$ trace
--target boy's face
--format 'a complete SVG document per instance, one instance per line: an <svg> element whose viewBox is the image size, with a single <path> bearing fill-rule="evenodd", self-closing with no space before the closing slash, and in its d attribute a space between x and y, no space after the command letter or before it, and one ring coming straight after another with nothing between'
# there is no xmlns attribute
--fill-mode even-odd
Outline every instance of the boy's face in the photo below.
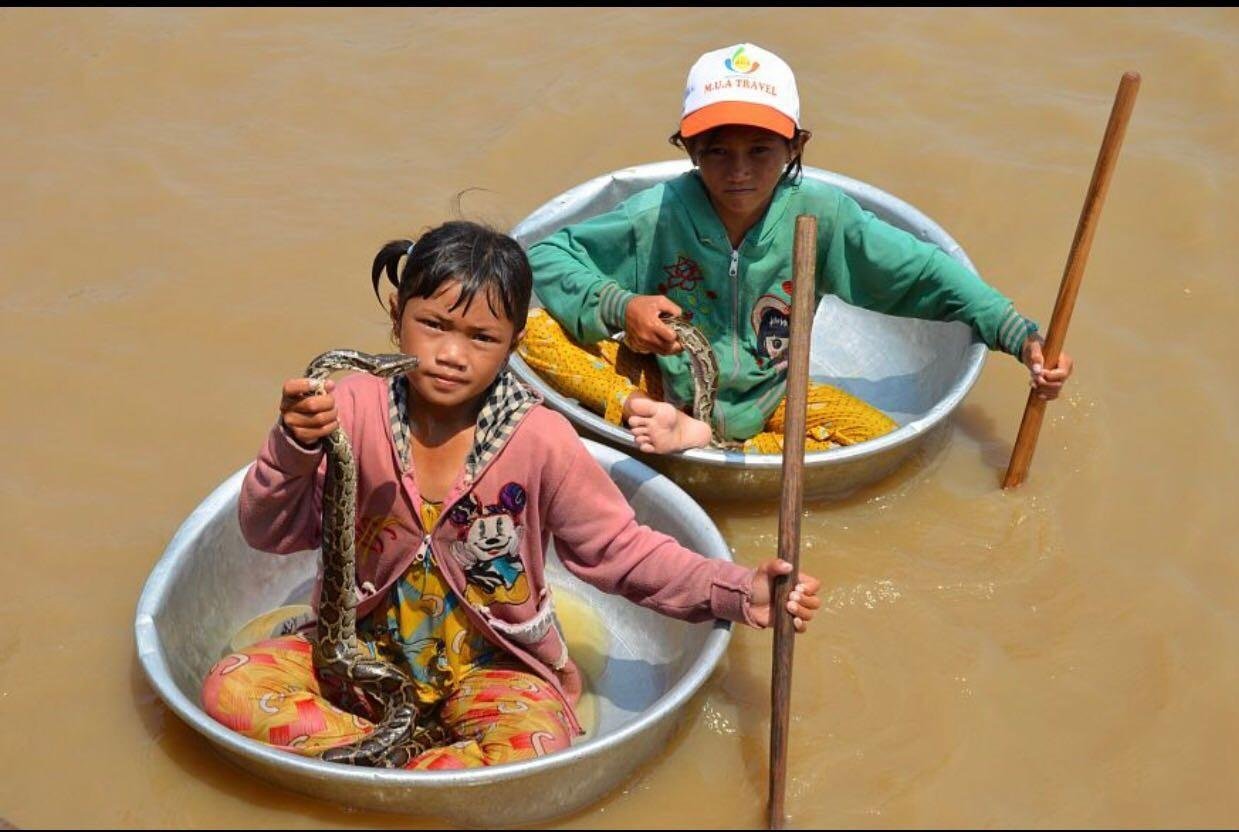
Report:
<svg viewBox="0 0 1239 832"><path fill-rule="evenodd" d="M745 216L764 209L787 164L792 158L794 149L789 141L777 134L760 128L740 125L727 125L709 133L702 139L689 139L689 150L713 203L720 212Z"/></svg>
<svg viewBox="0 0 1239 832"><path fill-rule="evenodd" d="M475 294L468 304L457 305L461 285L454 280L443 284L431 298L409 298L397 325L401 352L419 357L419 367L408 375L412 393L424 404L448 408L469 404L483 394L496 377L519 337L512 322L502 314L501 306L497 315L482 293ZM395 316L395 295L391 297L393 320Z"/></svg>

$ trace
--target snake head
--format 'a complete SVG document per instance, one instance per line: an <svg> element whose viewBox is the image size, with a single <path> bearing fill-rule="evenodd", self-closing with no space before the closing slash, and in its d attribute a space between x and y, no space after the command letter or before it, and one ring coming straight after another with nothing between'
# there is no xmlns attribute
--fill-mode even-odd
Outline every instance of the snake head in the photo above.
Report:
<svg viewBox="0 0 1239 832"><path fill-rule="evenodd" d="M350 349L336 349L323 353L311 361L307 368L305 376L312 379L324 379L333 372L343 370L353 370L365 372L384 378L391 377L411 370L418 366L418 359L413 356L398 353L373 355Z"/></svg>
<svg viewBox="0 0 1239 832"><path fill-rule="evenodd" d="M401 353L378 354L373 357L375 367L369 370L372 374L384 378L392 377L413 370L420 364L417 357Z"/></svg>

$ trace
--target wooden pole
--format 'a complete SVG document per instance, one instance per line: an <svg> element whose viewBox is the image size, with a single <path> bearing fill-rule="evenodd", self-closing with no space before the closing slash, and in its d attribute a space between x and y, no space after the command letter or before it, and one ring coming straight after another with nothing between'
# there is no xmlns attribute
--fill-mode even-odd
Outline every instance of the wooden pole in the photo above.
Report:
<svg viewBox="0 0 1239 832"><path fill-rule="evenodd" d="M790 717L790 696L794 639L793 619L786 609L790 592L799 576L799 543L803 496L803 478L810 347L815 300L817 222L812 215L800 215L795 222L792 304L789 330L790 338L785 423L782 460L782 491L779 516L778 557L792 564L791 574L775 579L771 604L774 633L768 822L769 829L782 829L785 821L784 805L787 747Z"/></svg>
<svg viewBox="0 0 1239 832"><path fill-rule="evenodd" d="M1128 71L1122 76L1074 238L1049 325L1043 350L1044 367L1050 369L1056 366L1063 345L1101 211L1135 101L1141 79L1139 73ZM1046 404L1033 390L1029 394L1008 468L1002 484L1003 489L1019 486L1024 480L1034 452Z"/></svg>

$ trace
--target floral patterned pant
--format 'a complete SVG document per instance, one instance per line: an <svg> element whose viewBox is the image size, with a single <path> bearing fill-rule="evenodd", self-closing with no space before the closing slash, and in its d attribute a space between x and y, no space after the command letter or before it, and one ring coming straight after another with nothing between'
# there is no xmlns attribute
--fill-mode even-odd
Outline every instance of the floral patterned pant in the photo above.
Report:
<svg viewBox="0 0 1239 832"><path fill-rule="evenodd" d="M300 755L315 756L327 748L356 741L374 730L370 720L344 711L329 703L313 670L310 642L300 634L265 641L224 657L208 673L201 695L206 712L219 722L248 737ZM507 668L483 668L469 673L443 700L439 717L457 739L453 744L429 750L412 760L405 768L421 770L473 768L532 758L570 747L572 735L562 700L549 684L533 674Z"/></svg>

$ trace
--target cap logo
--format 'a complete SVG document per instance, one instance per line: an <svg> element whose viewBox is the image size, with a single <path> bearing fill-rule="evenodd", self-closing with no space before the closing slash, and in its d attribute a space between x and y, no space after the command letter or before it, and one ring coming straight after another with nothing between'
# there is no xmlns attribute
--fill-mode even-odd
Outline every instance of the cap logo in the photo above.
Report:
<svg viewBox="0 0 1239 832"><path fill-rule="evenodd" d="M745 52L742 45L728 58L724 60L725 67L730 71L741 74L748 74L757 70L760 64L756 61L752 61Z"/></svg>

